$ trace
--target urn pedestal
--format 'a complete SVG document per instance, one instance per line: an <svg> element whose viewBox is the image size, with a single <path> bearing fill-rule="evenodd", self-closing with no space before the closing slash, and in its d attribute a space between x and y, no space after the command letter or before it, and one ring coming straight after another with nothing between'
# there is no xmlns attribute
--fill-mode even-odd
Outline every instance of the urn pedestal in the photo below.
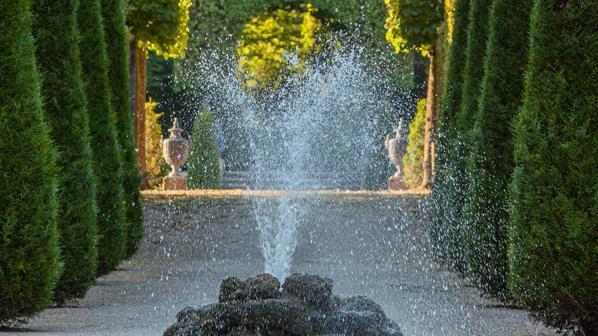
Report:
<svg viewBox="0 0 598 336"><path fill-rule="evenodd" d="M180 171L180 167L185 164L188 158L191 145L189 140L183 138L182 135L183 130L178 126L178 118L175 118L173 126L170 130L169 128L170 134L169 138L163 140L163 155L166 162L170 165L172 170L168 175L163 178L163 190L187 190L187 175Z"/></svg>
<svg viewBox="0 0 598 336"><path fill-rule="evenodd" d="M406 189L406 185L402 182L402 156L404 155L407 145L407 140L401 133L403 125L402 117L395 131L395 138L386 138L385 145L388 151L389 158L395 167L396 171L395 174L388 179L388 188L391 190L401 190Z"/></svg>

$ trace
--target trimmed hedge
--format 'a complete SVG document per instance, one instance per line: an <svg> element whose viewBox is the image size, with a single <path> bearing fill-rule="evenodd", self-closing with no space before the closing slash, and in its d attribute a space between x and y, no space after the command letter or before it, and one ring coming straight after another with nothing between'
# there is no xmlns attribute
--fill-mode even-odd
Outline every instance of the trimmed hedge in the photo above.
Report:
<svg viewBox="0 0 598 336"><path fill-rule="evenodd" d="M98 274L104 274L115 269L125 255L127 226L123 181L122 156L117 136L115 116L110 103L111 94L108 84L108 73L106 48L99 0L86 0L80 7L78 13L78 22L82 37L80 43L81 57L86 84L85 91L88 100L91 119L90 127L94 154L94 166L98 181L98 187L97 200L99 209L98 228L100 234L98 248L99 252L98 265Z"/></svg>
<svg viewBox="0 0 598 336"><path fill-rule="evenodd" d="M531 15L529 57L525 80L524 101L514 123L514 148L515 166L511 195L513 200L509 233L510 237L509 258L510 266L509 287L517 301L547 323L559 327L567 327L573 324L582 329L584 335L598 335L598 235L598 114L596 108L598 104L598 45L596 37L596 23L598 19L598 6L592 1L535 0Z"/></svg>
<svg viewBox="0 0 598 336"><path fill-rule="evenodd" d="M507 191L513 169L513 152L511 140L511 122L515 115L522 98L524 73L527 62L528 30L532 0L493 0L482 84L471 140L471 151L468 164L469 187L467 200L463 212L464 221L468 223L466 238L467 259L470 279L482 290L495 296L504 299L509 297L506 281L508 268L507 245L508 203Z"/></svg>
<svg viewBox="0 0 598 336"><path fill-rule="evenodd" d="M56 220L57 206L57 180L56 153L49 135L49 128L45 123L41 106L39 77L35 63L34 46L31 31L30 1L24 0L4 1L0 13L0 79L0 130L0 191L0 267L0 322L37 313L51 303L53 289L61 273Z"/></svg>
<svg viewBox="0 0 598 336"><path fill-rule="evenodd" d="M470 0L456 0L452 41L448 53L447 76L445 90L442 94L437 153L436 158L436 173L433 190L430 197L431 225L430 235L436 255L447 262L454 269L462 269L463 263L462 251L459 243L461 235L458 224L462 202L461 192L456 186L454 176L458 174L456 162L451 159L455 157L453 143L456 139L457 115L461 104L463 73L465 65L467 41L467 29L469 24Z"/></svg>
<svg viewBox="0 0 598 336"><path fill-rule="evenodd" d="M89 135L89 118L82 83L75 12L77 5L77 0L35 0L32 7L34 17L33 32L36 39L36 58L39 69L42 74L42 91L48 123L52 131L52 138L60 153L58 164L60 171L58 225L62 250L62 259L64 270L55 290L55 300L59 303L74 297L82 297L95 280L97 255L96 200L96 191Z"/></svg>
<svg viewBox="0 0 598 336"><path fill-rule="evenodd" d="M220 188L222 184L222 179L219 166L219 152L215 138L214 119L212 113L207 110L201 110L196 116L192 132L192 146L188 164L189 168L188 176L188 180L190 188L199 189L213 189Z"/></svg>
<svg viewBox="0 0 598 336"><path fill-rule="evenodd" d="M125 2L121 0L101 0L102 13L105 32L105 39L107 47L109 84L111 91L111 104L116 117L116 124L118 139L122 153L122 161L124 184L123 183L126 210L127 230L125 257L129 257L134 254L143 235L143 219L141 198L139 189L141 180L139 172L134 140L131 116L131 106L129 100L129 82L128 65L129 57L128 42L125 25Z"/></svg>

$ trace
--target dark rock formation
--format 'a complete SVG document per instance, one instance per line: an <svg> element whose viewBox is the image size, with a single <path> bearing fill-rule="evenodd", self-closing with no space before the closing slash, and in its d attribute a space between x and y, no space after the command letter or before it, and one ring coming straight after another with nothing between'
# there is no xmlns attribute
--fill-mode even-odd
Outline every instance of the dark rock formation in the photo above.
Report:
<svg viewBox="0 0 598 336"><path fill-rule="evenodd" d="M402 336L399 327L386 317L380 306L368 298L361 296L346 298L340 298L332 294L333 280L313 275L293 274L287 278L281 288L279 280L268 273L242 281L234 277L229 277L222 282L220 287L219 302L195 309L190 307L185 308L177 314L177 322L165 331L164 336L320 336Z"/></svg>

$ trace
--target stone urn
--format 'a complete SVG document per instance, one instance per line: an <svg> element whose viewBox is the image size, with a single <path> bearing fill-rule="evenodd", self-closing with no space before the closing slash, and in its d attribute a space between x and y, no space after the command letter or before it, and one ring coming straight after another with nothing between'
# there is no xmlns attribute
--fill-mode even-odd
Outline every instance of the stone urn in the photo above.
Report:
<svg viewBox="0 0 598 336"><path fill-rule="evenodd" d="M389 158L395 167L396 171L394 175L389 178L389 189L394 190L398 190L405 189L405 185L402 181L402 159L405 153L408 141L406 137L402 134L403 124L403 119L401 118L395 130L395 134L394 138L387 138L385 141L385 145L388 152Z"/></svg>
<svg viewBox="0 0 598 336"><path fill-rule="evenodd" d="M162 140L163 155L166 162L170 165L172 170L169 174L163 178L163 190L187 190L187 178L186 174L180 171L180 167L187 162L189 156L191 145L191 141L182 137L183 130L179 127L178 118L174 118L173 128L169 129L170 135L168 138Z"/></svg>

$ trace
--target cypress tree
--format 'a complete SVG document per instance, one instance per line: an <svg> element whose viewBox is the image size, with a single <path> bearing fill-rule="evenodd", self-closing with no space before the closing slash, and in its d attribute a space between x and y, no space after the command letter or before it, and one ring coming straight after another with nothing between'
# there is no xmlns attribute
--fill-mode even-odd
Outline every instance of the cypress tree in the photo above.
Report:
<svg viewBox="0 0 598 336"><path fill-rule="evenodd" d="M93 118L90 125L94 155L94 165L98 181L98 205L99 209L98 228L100 233L99 246L98 272L102 274L113 270L124 257L125 250L127 225L124 198L121 152L118 142L115 116L111 108L106 51L99 0L83 0L79 6L78 21L82 37L80 45L82 59L83 71L86 81L85 93L89 103L90 114Z"/></svg>
<svg viewBox="0 0 598 336"><path fill-rule="evenodd" d="M455 185L456 180L454 176L461 173L456 167L453 143L457 141L456 118L461 103L463 72L465 65L469 19L470 5L471 0L456 0L455 7L455 13L452 40L448 53L447 78L445 90L442 94L436 170L436 177L430 203L431 207L431 237L437 255L445 260L454 268L458 269L463 265L461 253L459 225L457 221L462 204L462 192Z"/></svg>
<svg viewBox="0 0 598 336"><path fill-rule="evenodd" d="M125 25L125 9L123 0L101 0L102 14L104 22L105 36L108 58L108 68L109 84L111 91L111 100L112 108L116 116L116 123L119 143L122 151L124 185L127 226L127 235L125 256L129 257L134 254L143 235L143 219L141 199L139 190L140 179L133 135L129 97L128 54L128 46Z"/></svg>
<svg viewBox="0 0 598 336"><path fill-rule="evenodd" d="M470 276L481 289L500 298L509 297L506 282L508 265L507 244L508 201L507 190L513 170L513 161L511 137L511 122L522 99L524 70L527 63L528 29L532 0L494 0L492 5L488 39L480 97L471 138L471 151L468 164L469 180L468 201L465 206L463 216L468 225L467 243L469 272Z"/></svg>
<svg viewBox="0 0 598 336"><path fill-rule="evenodd" d="M531 15L529 57L525 78L523 104L515 119L513 140L515 167L512 184L512 207L509 232L510 237L509 258L510 266L509 287L519 303L550 324L558 327L577 326L583 335L598 335L598 244L598 135L598 115L596 111L598 104L598 72L596 28L598 9L594 1L535 0Z"/></svg>
<svg viewBox="0 0 598 336"><path fill-rule="evenodd" d="M202 110L196 116L192 133L192 146L189 161L189 185L191 188L206 189L213 189L221 187L222 181L219 165L219 153L215 137L214 119L212 113L207 110Z"/></svg>
<svg viewBox="0 0 598 336"><path fill-rule="evenodd" d="M468 224L463 217L463 208L468 201L466 193L470 171L466 171L470 147L470 132L473 125L473 117L476 112L480 85L483 75L483 62L487 37L487 29L491 0L471 0L470 4L469 21L467 32L467 45L465 53L465 64L463 70L463 81L461 89L461 103L455 119L455 133L452 140L450 162L451 185L449 195L444 197L452 197L451 203L450 218L449 223L451 233L447 242L450 252L454 257L451 264L460 272L468 273L468 256L476 251L470 251L464 244L467 240L468 230Z"/></svg>
<svg viewBox="0 0 598 336"><path fill-rule="evenodd" d="M96 200L95 183L92 168L92 155L89 136L89 120L82 86L81 69L78 46L78 33L76 29L76 0L36 0L32 7L34 18L33 30L36 41L36 53L37 63L42 75L42 91L48 123L52 131L52 137L60 153L58 164L60 169L59 180L59 201L58 222L64 271L55 291L55 300L60 303L70 298L83 296L94 280L97 257Z"/></svg>
<svg viewBox="0 0 598 336"><path fill-rule="evenodd" d="M57 204L57 181L56 152L43 116L40 97L40 82L35 62L34 47L31 30L30 1L24 0L3 1L0 16L0 79L0 125L0 197L0 322L23 316L31 315L47 307L51 302L53 288L60 275L61 265L59 261L58 234L56 222Z"/></svg>

